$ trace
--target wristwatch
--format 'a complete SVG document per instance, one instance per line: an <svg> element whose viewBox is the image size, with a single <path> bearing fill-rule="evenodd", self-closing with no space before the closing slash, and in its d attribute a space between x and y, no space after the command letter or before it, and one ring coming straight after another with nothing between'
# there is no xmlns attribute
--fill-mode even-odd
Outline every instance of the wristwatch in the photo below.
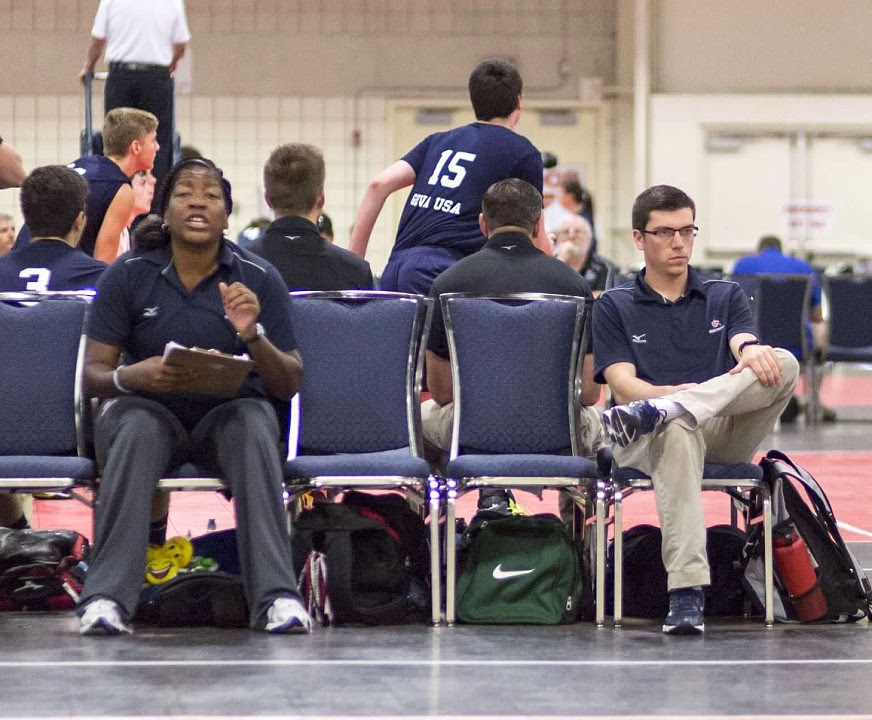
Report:
<svg viewBox="0 0 872 720"><path fill-rule="evenodd" d="M237 333L237 338L246 344L250 344L254 343L258 341L266 335L264 326L260 323L255 323L255 332L254 336L248 338L244 337L241 333Z"/></svg>

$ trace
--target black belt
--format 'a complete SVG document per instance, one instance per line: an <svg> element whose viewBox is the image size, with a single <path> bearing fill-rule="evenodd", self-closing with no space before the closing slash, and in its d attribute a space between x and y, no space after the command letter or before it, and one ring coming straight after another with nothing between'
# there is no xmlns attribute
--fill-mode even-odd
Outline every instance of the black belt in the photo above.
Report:
<svg viewBox="0 0 872 720"><path fill-rule="evenodd" d="M110 62L109 65L110 72L120 70L136 72L160 70L168 71L168 66L157 64L130 62Z"/></svg>

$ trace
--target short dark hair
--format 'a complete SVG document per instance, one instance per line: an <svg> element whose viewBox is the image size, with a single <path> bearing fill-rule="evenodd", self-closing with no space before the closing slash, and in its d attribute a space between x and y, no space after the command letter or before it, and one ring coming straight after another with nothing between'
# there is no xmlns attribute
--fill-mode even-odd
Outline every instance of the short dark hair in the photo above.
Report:
<svg viewBox="0 0 872 720"><path fill-rule="evenodd" d="M782 250L782 244L780 238L774 235L764 235L759 239L758 246L758 252L761 252L767 249L774 248L781 252Z"/></svg>
<svg viewBox="0 0 872 720"><path fill-rule="evenodd" d="M133 236L133 246L137 249L149 250L169 244L171 236L163 223L163 219L175 185L182 171L197 167L204 168L212 172L220 182L224 198L225 209L228 215L232 212L233 205L231 185L223 175L223 171L210 160L200 157L179 161L170 171L164 180L159 204L159 214L150 214L136 226Z"/></svg>
<svg viewBox="0 0 872 720"><path fill-rule="evenodd" d="M489 59L480 63L471 73L468 84L470 98L476 119L480 121L487 121L497 118L506 118L516 109L522 90L522 80L517 70L510 62L500 59Z"/></svg>
<svg viewBox="0 0 872 720"><path fill-rule="evenodd" d="M490 186L482 198L482 210L488 229L491 233L501 227L516 226L532 232L542 212L544 199L537 189L525 181L515 178L509 178L497 182Z"/></svg>
<svg viewBox="0 0 872 720"><path fill-rule="evenodd" d="M313 145L297 143L288 143L274 149L265 163L263 171L264 189L272 207L286 213L299 214L308 213L317 203L319 194L324 186L326 172L323 155L319 149Z"/></svg>
<svg viewBox="0 0 872 720"><path fill-rule="evenodd" d="M81 175L70 168L60 165L49 165L35 168L24 180L20 189L20 204L23 216L31 232L31 237L65 237L70 231L79 213L85 211L88 192L88 184Z"/></svg>
<svg viewBox="0 0 872 720"><path fill-rule="evenodd" d="M326 236L332 239L334 236L333 224L331 218L325 213L321 213L318 218L317 223L317 227L319 232L322 236Z"/></svg>
<svg viewBox="0 0 872 720"><path fill-rule="evenodd" d="M645 230L651 211L671 211L690 208L695 219L695 203L684 191L669 185L655 185L642 192L635 200L632 210L632 228L640 231Z"/></svg>

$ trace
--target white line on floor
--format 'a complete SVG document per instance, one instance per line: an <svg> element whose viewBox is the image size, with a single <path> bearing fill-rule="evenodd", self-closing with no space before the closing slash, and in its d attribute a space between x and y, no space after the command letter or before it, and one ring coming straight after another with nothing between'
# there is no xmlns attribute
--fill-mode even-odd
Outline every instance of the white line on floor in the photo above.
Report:
<svg viewBox="0 0 872 720"><path fill-rule="evenodd" d="M438 667L545 667L549 666L570 667L677 667L681 666L704 667L716 667L731 666L872 665L872 658L853 659L845 658L819 658L815 659L777 659L757 660L747 659L725 660L561 660L434 660L357 660L329 659L217 660L135 660L113 661L0 661L0 668L85 668L132 667L136 668L155 667L303 667L307 666L324 667Z"/></svg>
<svg viewBox="0 0 872 720"><path fill-rule="evenodd" d="M842 521L837 521L837 524L840 529L843 529L853 533L859 534L868 537L872 538L872 532L862 529Z"/></svg>

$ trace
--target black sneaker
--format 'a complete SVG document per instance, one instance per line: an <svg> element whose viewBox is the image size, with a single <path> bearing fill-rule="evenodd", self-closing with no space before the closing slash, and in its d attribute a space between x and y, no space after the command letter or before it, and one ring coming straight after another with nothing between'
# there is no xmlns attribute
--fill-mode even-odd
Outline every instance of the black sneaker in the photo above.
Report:
<svg viewBox="0 0 872 720"><path fill-rule="evenodd" d="M619 405L607 410L603 414L604 425L610 439L614 444L625 447L641 436L652 432L655 428L665 417L665 412L658 410L653 404L646 400L636 400L627 405Z"/></svg>
<svg viewBox="0 0 872 720"><path fill-rule="evenodd" d="M511 491L503 488L484 488L479 491L479 496L477 510L497 514L512 515L511 503L514 499Z"/></svg>
<svg viewBox="0 0 872 720"><path fill-rule="evenodd" d="M669 592L669 612L662 627L662 633L677 635L689 635L702 634L704 630L704 591L691 587L678 589Z"/></svg>

